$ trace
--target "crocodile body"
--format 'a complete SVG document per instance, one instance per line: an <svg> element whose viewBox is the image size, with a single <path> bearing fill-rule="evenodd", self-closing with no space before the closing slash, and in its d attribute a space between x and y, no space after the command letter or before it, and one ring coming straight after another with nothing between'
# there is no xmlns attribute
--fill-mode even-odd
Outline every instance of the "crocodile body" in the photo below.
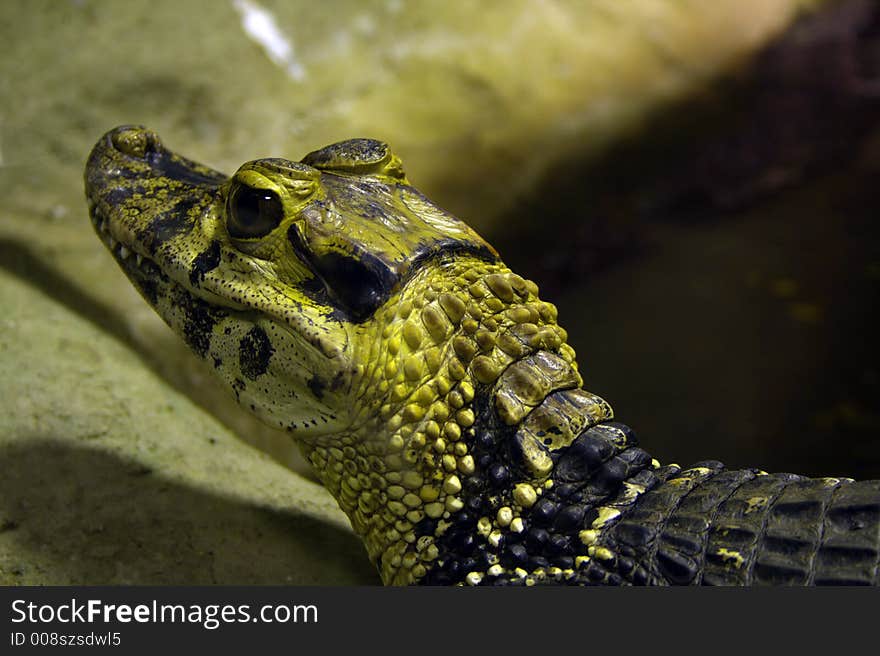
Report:
<svg viewBox="0 0 880 656"><path fill-rule="evenodd" d="M687 468L659 463L638 445L631 429L615 421L608 402L584 390L573 350L551 304L540 300L537 286L508 270L492 247L464 223L437 207L409 184L399 160L384 143L363 139L339 142L299 160L265 159L246 163L231 178L172 153L149 129L124 125L104 135L92 151L86 169L86 192L95 229L141 294L229 386L239 403L267 422L289 431L352 523L386 584L723 584L880 584L880 482L726 469L714 460Z"/></svg>

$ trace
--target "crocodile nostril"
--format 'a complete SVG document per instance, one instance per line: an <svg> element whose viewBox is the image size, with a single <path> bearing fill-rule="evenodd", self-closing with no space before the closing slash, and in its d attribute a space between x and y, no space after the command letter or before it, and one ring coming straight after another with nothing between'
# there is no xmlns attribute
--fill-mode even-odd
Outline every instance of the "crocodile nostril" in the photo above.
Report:
<svg viewBox="0 0 880 656"><path fill-rule="evenodd" d="M155 149L156 141L155 135L149 131L139 127L122 127L112 132L111 141L114 147L120 152L131 157L144 158L147 154Z"/></svg>

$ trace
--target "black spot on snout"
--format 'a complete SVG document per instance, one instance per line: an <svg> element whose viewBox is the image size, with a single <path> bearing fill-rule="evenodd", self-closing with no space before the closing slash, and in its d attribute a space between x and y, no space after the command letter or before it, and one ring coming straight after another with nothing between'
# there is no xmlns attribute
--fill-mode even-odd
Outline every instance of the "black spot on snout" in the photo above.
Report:
<svg viewBox="0 0 880 656"><path fill-rule="evenodd" d="M309 379L307 384L314 396L318 399L322 399L324 392L327 387L327 382L320 378L320 377L316 375Z"/></svg>
<svg viewBox="0 0 880 656"><path fill-rule="evenodd" d="M208 169L184 158L172 154L163 148L159 151L154 148L148 154L148 160L158 177L166 178L194 186L203 187L214 187L224 182L226 178L222 173Z"/></svg>
<svg viewBox="0 0 880 656"><path fill-rule="evenodd" d="M136 191L135 186L116 186L108 191L103 199L109 207L118 207L127 203Z"/></svg>
<svg viewBox="0 0 880 656"><path fill-rule="evenodd" d="M250 380L254 380L267 371L270 359L275 350L264 330L255 325L239 342L239 362L242 373Z"/></svg>
<svg viewBox="0 0 880 656"><path fill-rule="evenodd" d="M201 357L205 357L209 349L214 327L221 319L227 316L225 312L216 310L206 303L197 299L186 293L180 293L177 299L177 304L185 311L184 338L188 345Z"/></svg>
<svg viewBox="0 0 880 656"><path fill-rule="evenodd" d="M193 209L199 202L198 197L184 197L173 206L152 219L146 227L139 232L138 238L144 244L151 255L155 253L161 245L181 234L191 231L195 222Z"/></svg>
<svg viewBox="0 0 880 656"><path fill-rule="evenodd" d="M206 274L214 269L219 265L221 258L220 242L214 239L208 248L200 253L194 258L189 278L190 282L193 286L198 286L204 278Z"/></svg>

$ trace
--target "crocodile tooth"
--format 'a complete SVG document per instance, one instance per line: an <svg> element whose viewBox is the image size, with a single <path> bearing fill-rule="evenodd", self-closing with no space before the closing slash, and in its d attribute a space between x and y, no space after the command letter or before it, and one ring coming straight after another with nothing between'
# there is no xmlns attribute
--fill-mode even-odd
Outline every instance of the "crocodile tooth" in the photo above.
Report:
<svg viewBox="0 0 880 656"><path fill-rule="evenodd" d="M140 253L137 253L135 254L136 258L136 263L139 267L141 265L143 258Z"/></svg>
<svg viewBox="0 0 880 656"><path fill-rule="evenodd" d="M106 219L102 218L100 223L99 230L102 232L106 232Z"/></svg>
<svg viewBox="0 0 880 656"><path fill-rule="evenodd" d="M128 257L131 253L131 252L128 248L123 245L121 245L119 249L119 255L124 259L128 258Z"/></svg>
<svg viewBox="0 0 880 656"><path fill-rule="evenodd" d="M115 248L117 244L117 242L112 236L108 236L109 242L108 242L111 249Z"/></svg>

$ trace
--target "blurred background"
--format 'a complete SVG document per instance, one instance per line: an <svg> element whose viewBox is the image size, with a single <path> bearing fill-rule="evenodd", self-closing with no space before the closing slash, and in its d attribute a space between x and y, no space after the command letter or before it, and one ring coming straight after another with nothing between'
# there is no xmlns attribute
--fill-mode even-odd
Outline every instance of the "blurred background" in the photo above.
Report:
<svg viewBox="0 0 880 656"><path fill-rule="evenodd" d="M273 0L187 1L7 0L0 7L0 186L0 300L6 316L0 336L1 440L20 449L37 439L113 450L120 457L160 469L182 456L157 437L146 449L138 432L148 413L153 432L186 444L192 412L220 417L211 435L234 434L309 477L288 437L261 426L240 409L139 298L91 231L81 190L84 161L97 137L120 123L141 123L156 129L170 148L226 172L257 156L297 158L333 141L364 135L390 142L417 188L482 232L514 270L538 282L544 298L553 302L577 352L586 387L610 401L619 419L633 426L644 447L662 461L686 465L702 459L806 474L880 478L880 366L877 347L880 234L876 214L880 176L880 6L869 0L536 0L425 2L398 0L338 0L322 3ZM140 376L157 377L160 387L195 403L172 412L146 398L132 411L124 385ZM114 380L118 395L83 395L91 380ZM15 485L38 473L39 458L6 458L10 469L33 466ZM130 354L110 359L95 345L109 338ZM20 526L19 511L7 504L5 525ZM40 322L43 302L58 315ZM192 463L207 457L193 441ZM0 495L22 495L10 482Z"/></svg>

